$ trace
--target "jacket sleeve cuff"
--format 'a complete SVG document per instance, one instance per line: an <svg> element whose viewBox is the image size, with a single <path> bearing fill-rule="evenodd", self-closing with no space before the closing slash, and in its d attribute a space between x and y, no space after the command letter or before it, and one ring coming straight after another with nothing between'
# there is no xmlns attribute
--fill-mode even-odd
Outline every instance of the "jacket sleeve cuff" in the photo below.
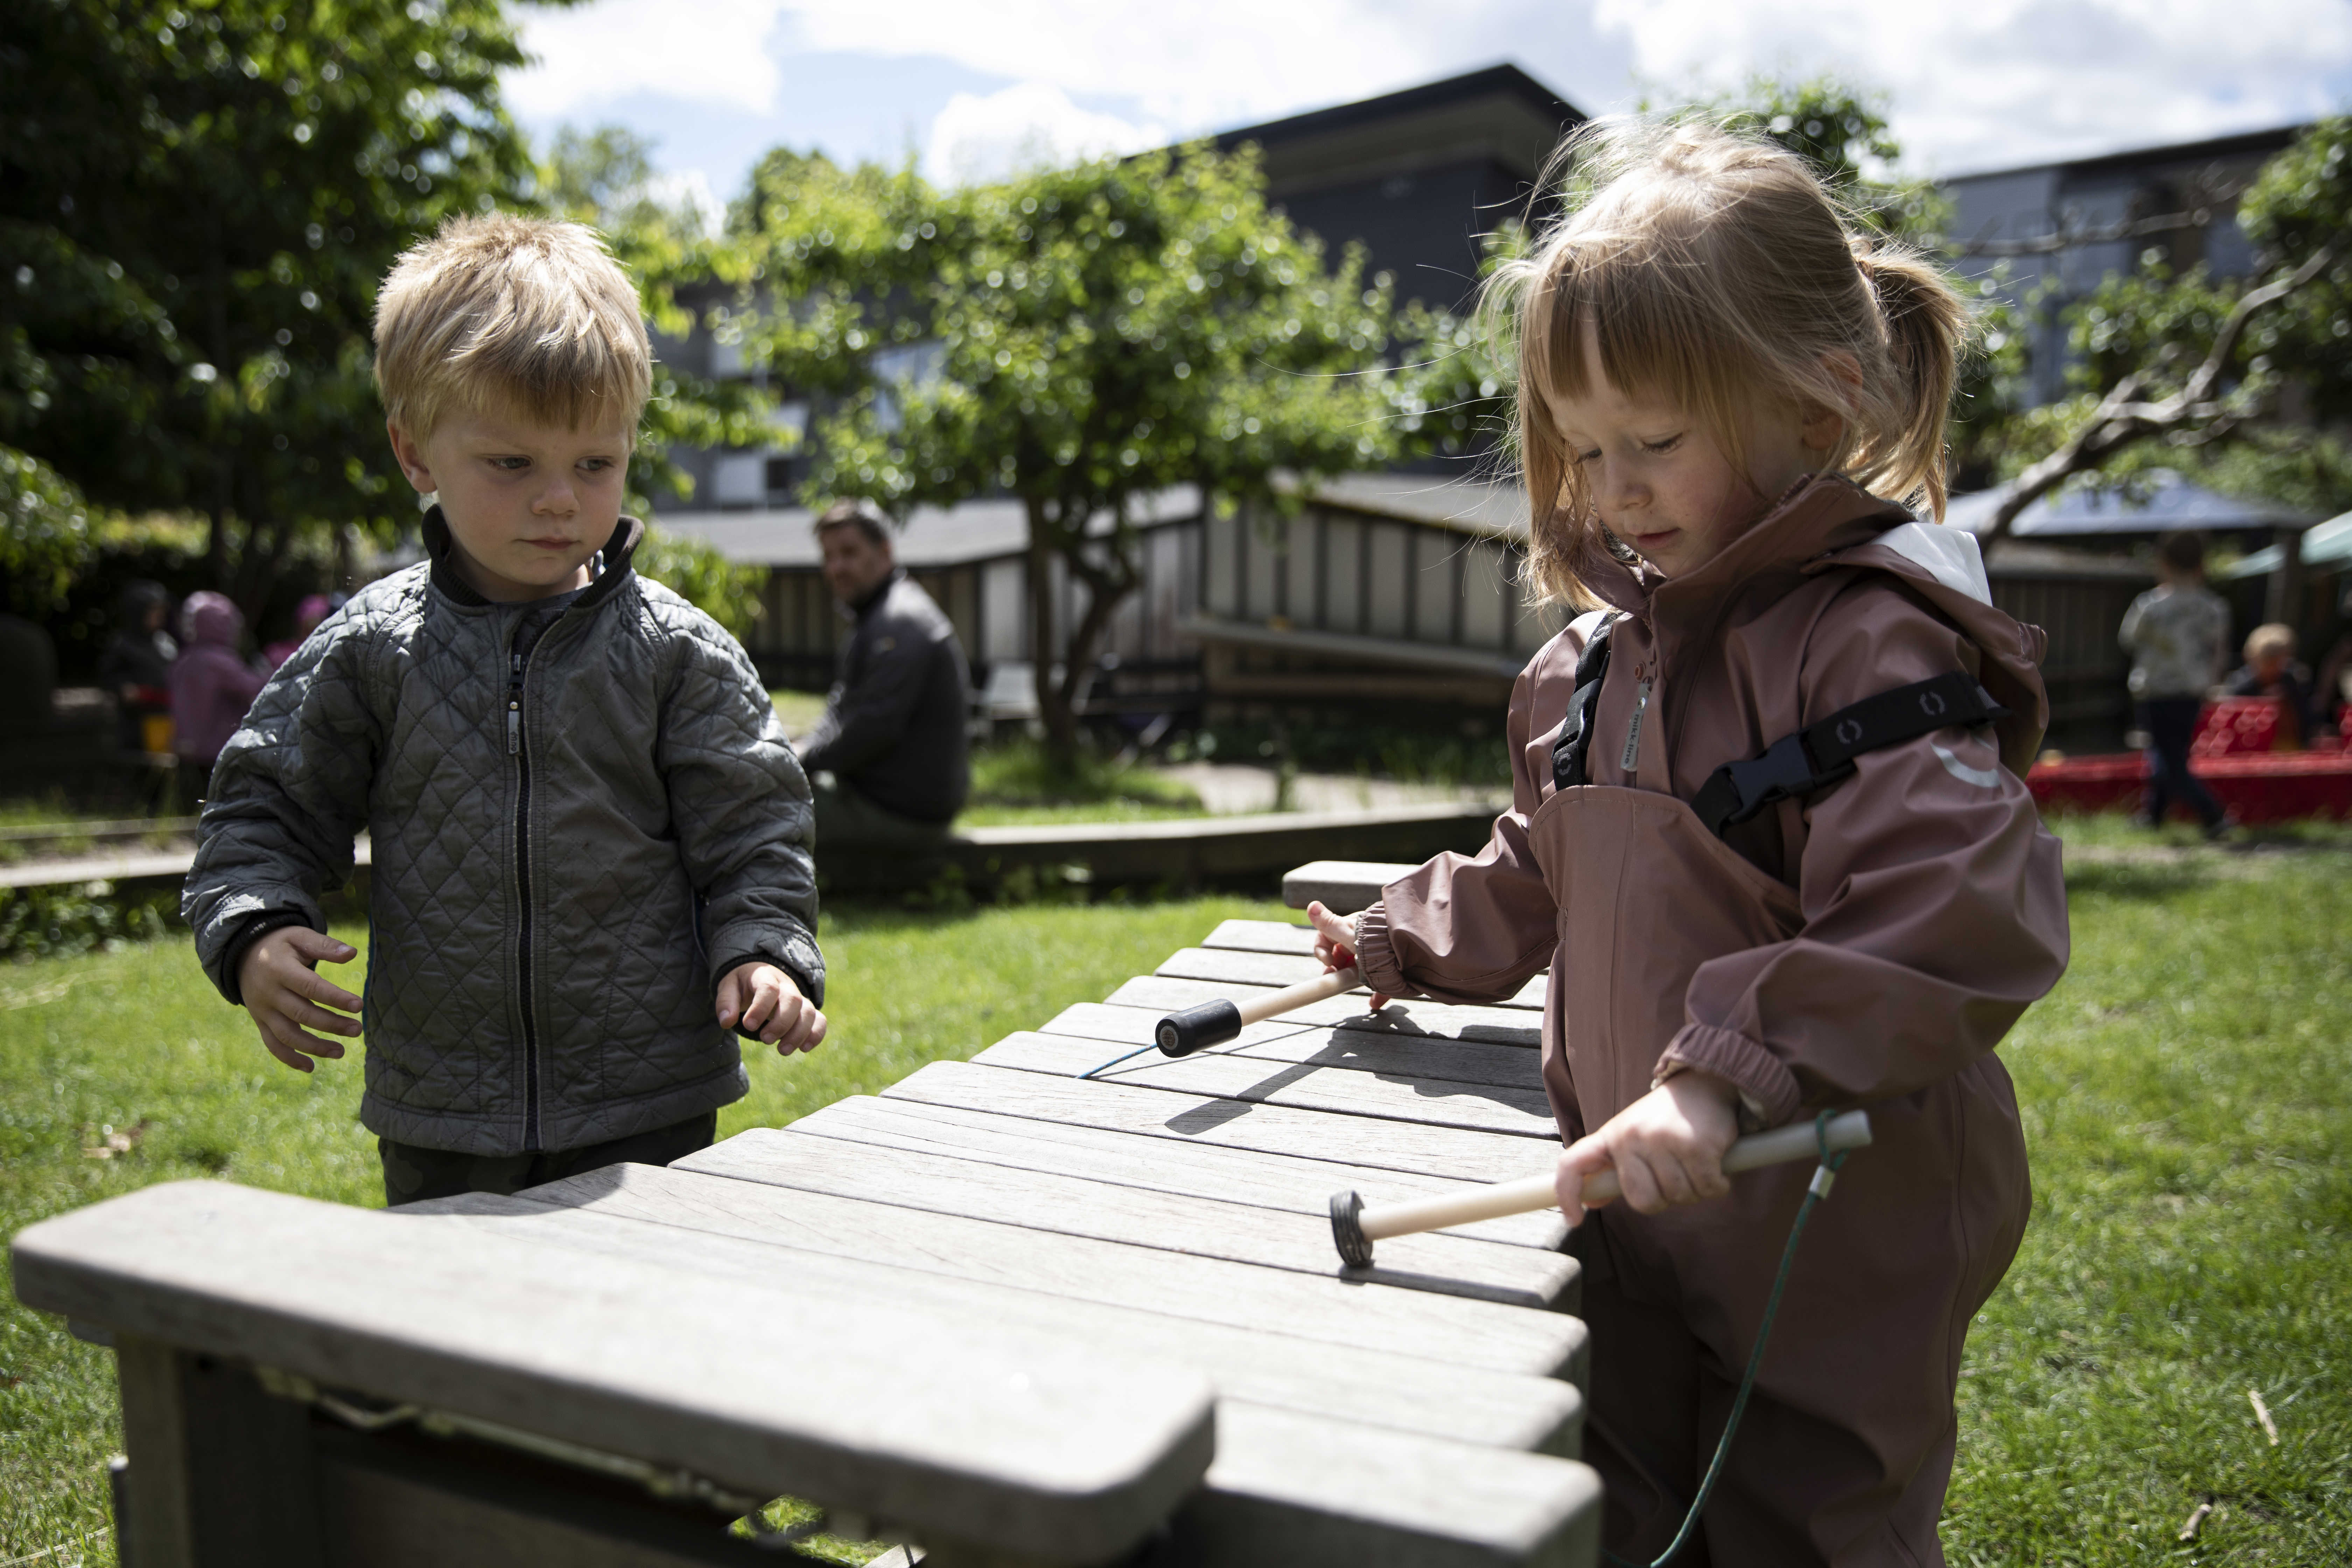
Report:
<svg viewBox="0 0 2352 1568"><path fill-rule="evenodd" d="M1680 1068L1707 1072L1726 1079L1760 1108L1760 1121L1765 1127L1779 1127L1795 1118L1802 1100L1797 1081L1788 1068L1758 1042L1742 1034L1706 1025L1685 1024L1659 1059L1654 1078L1664 1079Z"/></svg>
<svg viewBox="0 0 2352 1568"><path fill-rule="evenodd" d="M824 962L814 938L796 925L781 931L772 928L746 935L742 941L721 942L714 953L710 972L714 995L728 973L747 963L760 962L772 963L790 974L803 995L813 1005L823 1007L826 976Z"/></svg>
<svg viewBox="0 0 2352 1568"><path fill-rule="evenodd" d="M1367 988L1379 996L1403 996L1418 994L1418 990L1404 975L1391 936L1384 900L1371 905L1359 916L1356 948L1357 966Z"/></svg>
<svg viewBox="0 0 2352 1568"><path fill-rule="evenodd" d="M223 949L218 975L218 988L232 1005L244 1005L241 994L240 972L243 960L253 945L270 931L295 926L310 926L311 922L302 913L282 910L249 916Z"/></svg>

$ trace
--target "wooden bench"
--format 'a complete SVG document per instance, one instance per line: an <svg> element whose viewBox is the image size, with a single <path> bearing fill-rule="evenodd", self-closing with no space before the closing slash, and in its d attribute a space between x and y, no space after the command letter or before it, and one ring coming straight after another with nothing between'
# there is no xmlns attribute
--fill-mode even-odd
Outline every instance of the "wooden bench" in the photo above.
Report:
<svg viewBox="0 0 2352 1568"><path fill-rule="evenodd" d="M835 1532L899 1542L890 1563L1592 1564L1597 1555L1599 1483L1578 1461L1587 1343L1559 1215L1528 1215L1383 1243L1376 1268L1340 1268L1324 1209L1340 1186L1379 1202L1538 1170L1558 1144L1538 1084L1533 1010L1405 1005L1375 1020L1347 997L1183 1061L1147 1054L1090 1079L1078 1075L1141 1041L1166 1007L1287 979L1307 958L1299 927L1230 921L1161 968L959 1063L940 1063L778 1129L751 1130L667 1168L617 1166L523 1192L368 1212L208 1182L163 1184L28 1227L13 1243L18 1296L117 1351L128 1455L117 1507L128 1568L573 1563L627 1568L780 1560L723 1527L779 1493L822 1504Z"/></svg>

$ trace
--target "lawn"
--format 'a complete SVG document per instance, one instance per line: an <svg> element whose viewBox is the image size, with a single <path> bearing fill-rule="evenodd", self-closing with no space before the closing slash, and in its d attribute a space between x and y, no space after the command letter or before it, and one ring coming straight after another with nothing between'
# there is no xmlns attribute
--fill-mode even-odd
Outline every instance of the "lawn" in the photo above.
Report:
<svg viewBox="0 0 2352 1568"><path fill-rule="evenodd" d="M1944 1531L1955 1563L2338 1563L2352 1534L2352 1390L2342 1327L2352 1313L2352 1182L2337 1158L2352 1133L2352 840L2335 829L2284 836L2237 854L2194 849L2185 830L2158 847L2109 818L2069 823L2075 959L2061 989L2030 1014L2004 1050L2024 1103L2036 1180L2036 1215L2019 1261L1975 1327L1961 1387L1961 1449ZM303 1080L268 1062L175 942L0 967L0 1231L151 1181L206 1173L352 1203L380 1202L373 1146L354 1123L355 1063ZM842 1095L876 1089L931 1059L962 1056L1075 1000L1097 997L1227 916L1269 912L1241 900L996 910L960 916L843 910L825 921L836 1036L813 1058L753 1060L753 1095L722 1117L721 1132L783 1121ZM0 1313L0 1563L110 1562L100 1464L119 1446L108 1358L8 1300ZM2192 1546L2174 1537L2205 1499L2215 1502ZM2278 1431L2273 1447L2247 1395L2259 1392ZM110 1132L131 1151L99 1160Z"/></svg>

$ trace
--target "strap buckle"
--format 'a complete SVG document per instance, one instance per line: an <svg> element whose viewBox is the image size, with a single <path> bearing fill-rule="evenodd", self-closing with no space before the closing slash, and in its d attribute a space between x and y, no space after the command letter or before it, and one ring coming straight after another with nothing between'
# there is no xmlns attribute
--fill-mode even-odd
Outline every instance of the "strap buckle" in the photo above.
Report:
<svg viewBox="0 0 2352 1568"><path fill-rule="evenodd" d="M1817 772L1800 731L1782 737L1756 758L1727 763L1719 772L1737 795L1737 804L1723 819L1726 826L1747 822L1769 805L1782 799L1801 798L1854 772L1851 761L1827 772Z"/></svg>

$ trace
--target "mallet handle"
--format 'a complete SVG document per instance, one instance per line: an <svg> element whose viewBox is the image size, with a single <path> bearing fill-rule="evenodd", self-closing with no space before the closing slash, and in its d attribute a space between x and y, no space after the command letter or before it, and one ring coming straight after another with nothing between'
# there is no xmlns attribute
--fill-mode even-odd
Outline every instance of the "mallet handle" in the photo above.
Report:
<svg viewBox="0 0 2352 1568"><path fill-rule="evenodd" d="M1362 1210L1360 1222L1364 1237L1372 1241L1553 1207L1556 1204L1552 1173ZM1725 1153L1721 1167L1727 1173L1811 1157L1820 1149L1813 1124L1807 1121L1738 1140ZM1832 1152L1864 1146L1872 1141L1867 1112L1855 1110L1831 1119L1825 1140ZM1589 1206L1621 1195L1615 1171L1604 1170L1586 1178L1582 1196Z"/></svg>
<svg viewBox="0 0 2352 1568"><path fill-rule="evenodd" d="M1349 967L1234 1005L1244 1026L1265 1020L1347 992L1363 984L1357 968Z"/></svg>

